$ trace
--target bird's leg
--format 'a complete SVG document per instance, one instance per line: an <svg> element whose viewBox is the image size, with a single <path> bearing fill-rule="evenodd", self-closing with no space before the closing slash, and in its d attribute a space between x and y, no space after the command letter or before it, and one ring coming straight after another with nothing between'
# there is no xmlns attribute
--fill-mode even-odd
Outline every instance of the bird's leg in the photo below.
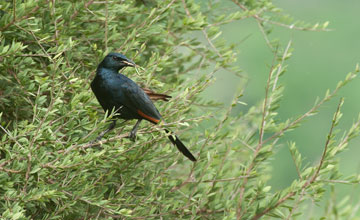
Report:
<svg viewBox="0 0 360 220"><path fill-rule="evenodd" d="M114 119L108 128L109 129L107 129L104 131L97 137L95 141L97 141L101 140L104 135L114 129L116 125L116 119Z"/></svg>
<svg viewBox="0 0 360 220"><path fill-rule="evenodd" d="M131 131L129 137L131 141L135 141L136 135L136 131L137 133L138 127L139 125L142 120L143 119L138 119L138 120Z"/></svg>

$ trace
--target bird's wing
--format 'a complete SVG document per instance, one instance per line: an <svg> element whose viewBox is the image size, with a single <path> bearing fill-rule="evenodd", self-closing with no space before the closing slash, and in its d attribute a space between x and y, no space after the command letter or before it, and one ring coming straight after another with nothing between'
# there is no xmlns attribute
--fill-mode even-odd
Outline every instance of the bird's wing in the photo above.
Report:
<svg viewBox="0 0 360 220"><path fill-rule="evenodd" d="M159 100L168 101L170 100L167 100L171 98L171 96L164 94L159 93L155 93L155 92L147 88L142 88L143 91L148 95L151 100L155 101Z"/></svg>
<svg viewBox="0 0 360 220"><path fill-rule="evenodd" d="M134 111L143 118L147 120L156 124L160 121L161 117L160 113L158 111L146 93L134 82L129 80L125 83L122 84L122 88L121 89L123 94L124 104L127 107L133 110Z"/></svg>

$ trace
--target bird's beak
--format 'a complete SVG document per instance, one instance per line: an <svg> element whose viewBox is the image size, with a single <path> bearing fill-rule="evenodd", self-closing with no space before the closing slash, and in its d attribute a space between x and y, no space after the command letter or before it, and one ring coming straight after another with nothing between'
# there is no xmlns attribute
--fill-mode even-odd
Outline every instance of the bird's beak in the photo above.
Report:
<svg viewBox="0 0 360 220"><path fill-rule="evenodd" d="M134 62L128 59L129 60L124 60L121 62L128 66L135 67L136 65Z"/></svg>

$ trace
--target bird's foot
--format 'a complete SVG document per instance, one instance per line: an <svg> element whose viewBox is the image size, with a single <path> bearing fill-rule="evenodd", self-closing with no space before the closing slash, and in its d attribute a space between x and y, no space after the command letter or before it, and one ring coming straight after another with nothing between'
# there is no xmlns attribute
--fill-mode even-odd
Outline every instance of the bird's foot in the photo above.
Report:
<svg viewBox="0 0 360 220"><path fill-rule="evenodd" d="M130 132L129 136L128 137L131 141L135 142L136 136L135 132Z"/></svg>
<svg viewBox="0 0 360 220"><path fill-rule="evenodd" d="M85 148L97 148L101 149L101 143L98 142L102 139L100 138L99 140L98 138L94 140L89 142Z"/></svg>

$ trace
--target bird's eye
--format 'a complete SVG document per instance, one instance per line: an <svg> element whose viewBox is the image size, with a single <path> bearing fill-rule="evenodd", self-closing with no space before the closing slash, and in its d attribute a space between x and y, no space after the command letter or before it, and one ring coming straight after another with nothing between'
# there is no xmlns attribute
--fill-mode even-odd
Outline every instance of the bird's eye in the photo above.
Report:
<svg viewBox="0 0 360 220"><path fill-rule="evenodd" d="M121 59L115 56L111 57L116 61L119 61Z"/></svg>

